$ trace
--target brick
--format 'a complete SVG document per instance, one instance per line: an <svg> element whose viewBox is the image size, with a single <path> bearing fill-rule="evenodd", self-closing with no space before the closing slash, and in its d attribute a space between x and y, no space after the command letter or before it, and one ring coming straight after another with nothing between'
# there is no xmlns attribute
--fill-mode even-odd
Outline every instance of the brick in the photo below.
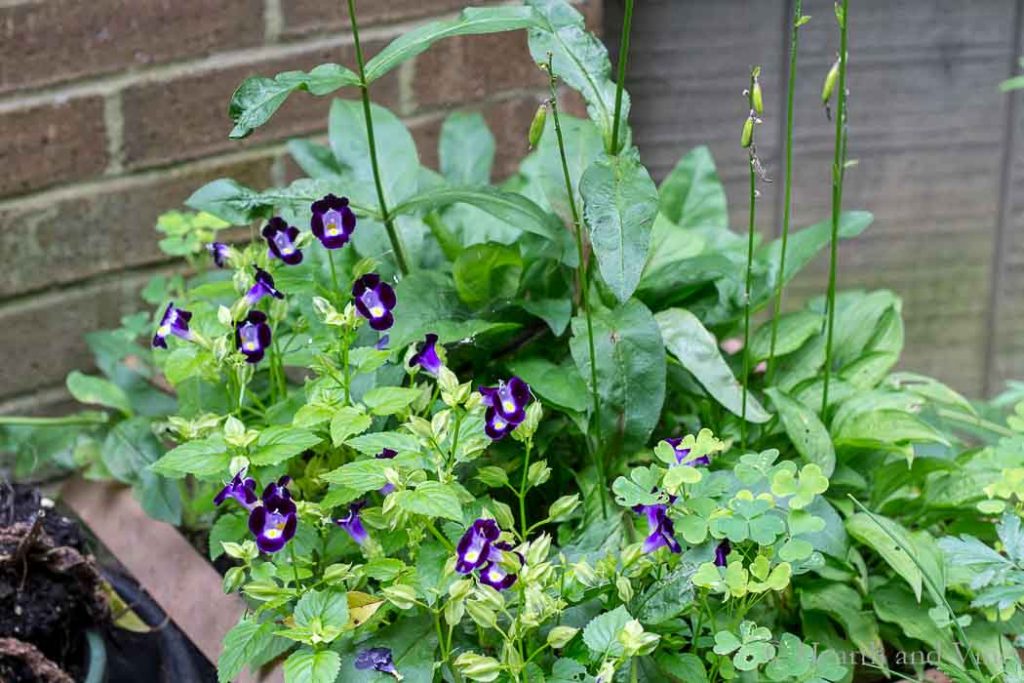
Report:
<svg viewBox="0 0 1024 683"><path fill-rule="evenodd" d="M271 157L156 175L124 182L111 182L111 187L46 204L38 200L11 204L0 211L0 250L8 267L0 269L0 298L60 285L125 268L135 268L168 259L157 247L159 235L154 228L158 216L165 211L182 207L183 201L199 186L218 177L232 177L247 185L261 188L270 185ZM17 350L9 348L2 350L13 355Z"/></svg>
<svg viewBox="0 0 1024 683"><path fill-rule="evenodd" d="M204 156L229 149L235 150L276 140L325 130L331 97L314 97L301 91L289 98L268 124L258 129L245 142L227 138L232 125L226 112L231 94L246 77L257 75L271 76L282 71L297 69L306 70L325 62L353 63L352 47L312 50L284 58L269 59L241 66L199 70L167 81L151 80L130 87L123 92L124 143L125 167L132 169L146 168ZM398 73L393 73L373 85L372 93L375 102L394 108L398 101ZM346 97L356 97L355 91L350 89L339 94Z"/></svg>
<svg viewBox="0 0 1024 683"><path fill-rule="evenodd" d="M479 100L499 92L527 87L543 88L548 80L534 63L528 50L526 34L521 31L475 36L458 37L439 42L415 60L414 98L417 108L424 109Z"/></svg>
<svg viewBox="0 0 1024 683"><path fill-rule="evenodd" d="M119 277L110 282L74 288L0 309L0 329L4 329L3 340L4 354L18 362L0 364L0 399L25 394L41 387L53 386L62 382L67 373L74 369L90 370L93 366L91 354L82 335L88 331L118 326L121 317L145 306L138 294L149 276Z"/></svg>
<svg viewBox="0 0 1024 683"><path fill-rule="evenodd" d="M284 32L285 37L335 32L350 27L345 3L334 0L289 0L283 4ZM457 11L466 5L465 0L372 0L357 4L357 11L360 27L376 24L410 20ZM479 5L495 4L495 0L484 0L472 4Z"/></svg>
<svg viewBox="0 0 1024 683"><path fill-rule="evenodd" d="M207 0L176 0L172 2L153 0L48 0L6 4L0 8L0 93L54 84L173 60L259 44L263 38L263 0L226 0L213 5Z"/></svg>
<svg viewBox="0 0 1024 683"><path fill-rule="evenodd" d="M0 178L0 196L20 194L63 182L77 180L101 173L107 165L107 146L103 113L104 105L101 97L83 97L37 105L22 109L8 109L0 114L0 167L5 168Z"/></svg>

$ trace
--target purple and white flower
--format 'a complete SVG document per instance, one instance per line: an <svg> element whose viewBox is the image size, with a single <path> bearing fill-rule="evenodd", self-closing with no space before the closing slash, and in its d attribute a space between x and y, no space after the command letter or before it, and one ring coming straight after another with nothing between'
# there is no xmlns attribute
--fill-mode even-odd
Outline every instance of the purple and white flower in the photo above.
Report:
<svg viewBox="0 0 1024 683"><path fill-rule="evenodd" d="M256 544L262 552L273 553L279 551L295 534L297 526L297 510L287 486L290 481L290 477L284 476L275 483L271 483L265 488L261 498L261 503L252 509L248 522L249 528L256 538Z"/></svg>
<svg viewBox="0 0 1024 683"><path fill-rule="evenodd" d="M172 335L191 341L194 337L189 328L189 322L193 313L175 307L172 301L167 306L152 340L152 347L168 348L166 338Z"/></svg>
<svg viewBox="0 0 1024 683"><path fill-rule="evenodd" d="M257 484L255 479L245 477L246 470L242 469L234 476L214 498L215 505L220 505L230 498L235 500L247 510L251 511L258 501L258 497L256 493L256 488Z"/></svg>
<svg viewBox="0 0 1024 683"><path fill-rule="evenodd" d="M512 551L511 543L499 542L492 545L490 553L492 559L480 569L480 582L500 591L508 589L517 581L517 574L510 572L501 564L504 552ZM519 555L520 564L524 559Z"/></svg>
<svg viewBox="0 0 1024 683"><path fill-rule="evenodd" d="M485 431L492 440L499 440L516 428L526 418L526 409L532 398L531 392L528 384L518 377L513 376L508 382L502 381L495 387L480 387L479 391L483 397L483 404L488 407L485 412Z"/></svg>
<svg viewBox="0 0 1024 683"><path fill-rule="evenodd" d="M673 553L681 553L681 547L674 535L674 524L667 512L668 506L661 504L637 506L633 510L640 514L645 514L648 522L649 532L643 544L643 552L651 553L662 547L667 547Z"/></svg>
<svg viewBox="0 0 1024 683"><path fill-rule="evenodd" d="M257 310L250 310L245 319L236 324L235 335L237 348L245 357L247 362L253 364L258 363L264 357L265 351L271 344L271 330L265 313Z"/></svg>
<svg viewBox="0 0 1024 683"><path fill-rule="evenodd" d="M273 277L267 271L255 266L255 282L245 295L244 299L246 306L252 306L259 302L263 297L268 296L279 299L283 299L285 295L276 289Z"/></svg>
<svg viewBox="0 0 1024 683"><path fill-rule="evenodd" d="M207 250L210 254L215 264L218 268L222 268L225 266L230 255L230 248L227 244L219 242L213 242L205 245Z"/></svg>
<svg viewBox="0 0 1024 683"><path fill-rule="evenodd" d="M376 459L393 459L397 456L397 452L390 448L383 448L382 451L375 456ZM387 495L394 491L395 489L394 485L389 482L379 489L379 493L383 495Z"/></svg>
<svg viewBox="0 0 1024 683"><path fill-rule="evenodd" d="M366 505L365 501L357 501L349 505L349 512L347 516L341 519L335 520L335 523L348 533L351 538L357 543L361 545L365 543L369 537L362 523L359 512Z"/></svg>
<svg viewBox="0 0 1024 683"><path fill-rule="evenodd" d="M691 451L689 448L681 448L682 437L672 437L664 440L675 450L676 465L682 465L694 467L710 465L710 457L706 455L690 459L688 459Z"/></svg>
<svg viewBox="0 0 1024 683"><path fill-rule="evenodd" d="M367 273L354 282L352 293L355 306L359 314L369 321L370 327L378 331L389 329L394 323L392 312L397 303L395 292L389 284L382 282L379 275L375 273Z"/></svg>
<svg viewBox="0 0 1024 683"><path fill-rule="evenodd" d="M726 567L728 562L727 558L731 550L731 545L728 539L723 539L718 545L715 550L714 564L719 567Z"/></svg>
<svg viewBox="0 0 1024 683"><path fill-rule="evenodd" d="M468 574L484 565L491 560L492 544L497 542L501 532L496 521L489 519L476 519L461 538L456 548L457 560L455 568L459 573Z"/></svg>
<svg viewBox="0 0 1024 683"><path fill-rule="evenodd" d="M296 244L299 233L298 229L293 226L289 226L285 220L279 217L273 217L263 229L262 234L267 241L270 253L272 256L280 259L289 265L296 265L302 262L303 254Z"/></svg>
<svg viewBox="0 0 1024 683"><path fill-rule="evenodd" d="M403 677L397 670L394 664L392 652L389 648L381 647L375 647L359 651L356 656L355 661L355 668L361 670L367 670L371 669L381 673L385 673L394 677L397 681L401 681Z"/></svg>
<svg viewBox="0 0 1024 683"><path fill-rule="evenodd" d="M356 217L349 205L348 197L339 197L329 194L311 205L312 215L310 224L312 233L326 249L336 249L344 246L349 240L356 226Z"/></svg>
<svg viewBox="0 0 1024 683"><path fill-rule="evenodd" d="M443 364L437 353L436 346L439 337L435 333L430 333L425 336L424 341L418 344L416 353L412 357L409 362L411 366L419 366L426 372L432 376L437 376Z"/></svg>

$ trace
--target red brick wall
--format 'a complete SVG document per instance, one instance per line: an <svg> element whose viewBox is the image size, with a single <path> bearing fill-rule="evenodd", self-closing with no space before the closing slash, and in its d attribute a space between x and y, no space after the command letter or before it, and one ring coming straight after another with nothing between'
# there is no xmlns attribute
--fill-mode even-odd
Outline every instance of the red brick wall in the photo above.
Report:
<svg viewBox="0 0 1024 683"><path fill-rule="evenodd" d="M308 68L328 60L353 65L351 40L339 0L17 0L0 4L0 250L0 380L0 412L43 409L64 399L62 384L68 370L92 366L82 335L91 330L117 325L121 316L144 305L136 293L149 276L173 265L156 248L155 218L162 212L179 206L192 190L212 178L228 175L258 187L282 181L288 171L282 144L291 136L323 135L330 99L297 94L278 113L271 123L243 142L229 140L226 110L231 92L245 76ZM436 137L445 114L453 108L473 108L484 112L498 140L498 174L507 173L525 150L524 134L545 84L530 60L523 32L447 40L373 85L372 97L407 119L416 134L424 164L436 164ZM465 4L459 0L363 0L359 3L364 42L370 56L394 37L419 22L450 14ZM584 7L591 25L600 26L600 0L586 0Z"/></svg>

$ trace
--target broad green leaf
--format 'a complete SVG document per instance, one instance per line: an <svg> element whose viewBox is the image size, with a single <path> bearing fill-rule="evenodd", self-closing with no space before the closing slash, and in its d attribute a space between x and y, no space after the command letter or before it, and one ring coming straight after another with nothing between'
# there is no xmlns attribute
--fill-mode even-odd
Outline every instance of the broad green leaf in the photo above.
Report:
<svg viewBox="0 0 1024 683"><path fill-rule="evenodd" d="M842 625L848 636L862 654L881 666L885 665L884 645L879 634L877 621L871 613L863 610L862 599L855 589L844 584L826 583L816 583L800 589L800 603L803 610L820 611L829 615Z"/></svg>
<svg viewBox="0 0 1024 683"><path fill-rule="evenodd" d="M580 191L584 202L583 213L602 278L621 303L627 301L636 289L646 262L652 226L658 211L658 196L656 186L634 153L612 157L606 155L595 161L585 172L580 182Z"/></svg>
<svg viewBox="0 0 1024 683"><path fill-rule="evenodd" d="M612 144L612 133L615 105L616 85L612 77L611 66L607 50L598 38L587 30L582 15L564 0L528 0L529 5L536 9L541 18L540 25L529 30L529 46L531 54L538 65L547 65L550 59L553 71L561 81L581 93L587 104L588 115L597 125L605 142L605 149L614 152L619 150L628 134L626 130L630 105L629 94L623 91L619 140Z"/></svg>
<svg viewBox="0 0 1024 683"><path fill-rule="evenodd" d="M475 308L496 300L507 300L513 298L518 290L523 268L523 261L518 248L494 243L474 244L463 250L453 264L453 277L456 290L463 301Z"/></svg>
<svg viewBox="0 0 1024 683"><path fill-rule="evenodd" d="M412 435L401 432L376 432L352 438L346 440L349 446L364 454L375 455L385 448L389 448L400 453L413 451L418 452L420 448L418 440Z"/></svg>
<svg viewBox="0 0 1024 683"><path fill-rule="evenodd" d="M945 661L955 664L962 664L962 659L958 654L958 648L947 631L938 627L930 616L927 605L919 603L904 585L891 581L884 585L873 588L871 592L872 605L880 620L896 624L905 635L924 642Z"/></svg>
<svg viewBox="0 0 1024 683"><path fill-rule="evenodd" d="M307 176L313 179L324 179L341 177L345 170L334 157L332 152L328 146L307 140L295 139L287 142L287 149L292 158Z"/></svg>
<svg viewBox="0 0 1024 683"><path fill-rule="evenodd" d="M949 407L971 416L976 416L977 412L972 404L962 395L943 383L933 378L910 372L899 372L891 374L887 379L885 384L897 390L905 391L921 397L936 405Z"/></svg>
<svg viewBox="0 0 1024 683"><path fill-rule="evenodd" d="M635 598L630 607L637 619L646 625L655 625L663 623L680 615L693 603L694 591L692 579L697 567L691 564L681 564Z"/></svg>
<svg viewBox="0 0 1024 683"><path fill-rule="evenodd" d="M122 482L132 484L134 497L138 500L146 513L156 519L177 525L181 518L181 498L177 483L158 476L149 467L162 456L163 448L154 435L149 420L145 418L135 417L123 421L114 426L108 433L101 450L103 464L113 477Z"/></svg>
<svg viewBox="0 0 1024 683"><path fill-rule="evenodd" d="M614 657L622 655L623 647L618 636L628 622L633 618L624 605L620 606L614 610L601 614L593 618L586 626L583 631L583 639L588 648L597 656L608 655Z"/></svg>
<svg viewBox="0 0 1024 683"><path fill-rule="evenodd" d="M561 336L565 331L571 321L573 302L567 298L552 298L548 299L522 299L517 301L517 305L527 312L542 319L556 336Z"/></svg>
<svg viewBox="0 0 1024 683"><path fill-rule="evenodd" d="M558 215L566 225L572 222L572 214L563 174L561 151L553 125L548 125L536 149L525 158L520 165L520 174L529 182L524 192ZM578 118L568 115L560 115L567 164L576 207L582 206L582 198L579 193L579 180L585 171L604 151L601 133L591 120Z"/></svg>
<svg viewBox="0 0 1024 683"><path fill-rule="evenodd" d="M233 513L220 515L210 530L208 548L210 561L215 560L224 553L222 542L239 542L245 539L249 533L247 515Z"/></svg>
<svg viewBox="0 0 1024 683"><path fill-rule="evenodd" d="M645 445L658 421L666 392L666 365L665 352L658 326L649 310L639 301L632 300L613 310L603 309L592 312L596 361L595 365L601 406L600 427L602 436L609 441L609 447L617 447L629 452ZM585 317L578 316L572 320L571 355L590 392L591 364Z"/></svg>
<svg viewBox="0 0 1024 683"><path fill-rule="evenodd" d="M199 210L206 211L234 225L245 225L254 220L269 217L273 208L261 200L259 192L228 178L221 178L210 182L196 190L185 202L187 206Z"/></svg>
<svg viewBox="0 0 1024 683"><path fill-rule="evenodd" d="M679 307L659 312L655 317L667 350L691 373L710 395L731 412L738 416L742 414L742 387L721 355L715 338L691 312ZM766 422L770 417L754 395L748 394L747 399L747 421L757 423Z"/></svg>
<svg viewBox="0 0 1024 683"><path fill-rule="evenodd" d="M718 176L714 160L710 151L706 146L699 146L687 153L662 182L659 188L659 198L660 210L672 223L685 228L703 225L725 230L729 224L725 190Z"/></svg>
<svg viewBox="0 0 1024 683"><path fill-rule="evenodd" d="M901 410L881 409L858 414L843 422L842 427L835 434L835 443L840 446L847 445L868 448L892 449L910 443L937 443L949 446L949 442L942 433L913 414Z"/></svg>
<svg viewBox="0 0 1024 683"><path fill-rule="evenodd" d="M161 476L178 479L190 475L200 478L214 479L227 476L232 456L221 436L216 435L203 439L185 442L165 454L150 468Z"/></svg>
<svg viewBox="0 0 1024 683"><path fill-rule="evenodd" d="M707 672L703 662L699 656L693 653L681 653L660 649L654 653L654 658L660 672L664 676L672 683L708 683Z"/></svg>
<svg viewBox="0 0 1024 683"><path fill-rule="evenodd" d="M335 447L341 446L349 437L366 431L372 425L372 418L364 413L361 409L350 406L346 406L339 409L332 418L330 428L332 442Z"/></svg>
<svg viewBox="0 0 1024 683"><path fill-rule="evenodd" d="M368 391L363 397L363 401L373 414L382 416L391 415L404 410L423 394L422 390L417 388L389 386L391 387L377 387Z"/></svg>
<svg viewBox="0 0 1024 683"><path fill-rule="evenodd" d="M495 139L482 115L478 112L453 112L444 121L441 128L439 147L439 165L442 174L448 182L454 185L485 185L489 183L495 154Z"/></svg>
<svg viewBox="0 0 1024 683"><path fill-rule="evenodd" d="M699 231L683 228L670 221L664 214L659 212L653 223L649 248L640 283L639 289L660 289L664 283L672 283L677 281L679 269L686 268L685 262L698 256L706 246L706 241Z"/></svg>
<svg viewBox="0 0 1024 683"><path fill-rule="evenodd" d="M322 650L314 651L307 649L300 649L288 657L284 664L284 673L285 683L334 683L340 670L341 660L339 654L332 650Z"/></svg>
<svg viewBox="0 0 1024 683"><path fill-rule="evenodd" d="M891 519L876 514L872 516L858 511L846 520L846 527L849 534L878 553L889 566L910 585L918 602L921 600L923 580L921 571L906 549L914 549L914 542L904 527Z"/></svg>
<svg viewBox="0 0 1024 683"><path fill-rule="evenodd" d="M434 481L428 480L412 490L399 491L394 494L398 506L407 512L434 518L440 517L459 522L463 520L462 508L456 490L451 486Z"/></svg>
<svg viewBox="0 0 1024 683"><path fill-rule="evenodd" d="M347 194L361 203L376 206L378 201L374 186L374 178L363 107L359 101L333 100L328 125L330 147L335 157L350 173L350 184ZM389 206L394 206L416 192L419 184L419 159L415 144L408 129L391 111L378 105L371 104L371 115L374 128L377 159L385 197Z"/></svg>
<svg viewBox="0 0 1024 683"><path fill-rule="evenodd" d="M272 78L258 76L247 78L233 93L229 106L229 116L235 125L230 134L231 138L243 138L268 121L291 93L297 90L305 90L314 95L325 95L347 86L359 85L359 76L341 65L328 63L317 66L309 72L293 71L280 73Z"/></svg>
<svg viewBox="0 0 1024 683"><path fill-rule="evenodd" d="M830 435L815 412L802 403L792 398L777 388L772 387L765 390L779 414L783 427L797 451L809 463L815 463L820 467L824 476L830 477L835 468L836 454Z"/></svg>
<svg viewBox="0 0 1024 683"><path fill-rule="evenodd" d="M260 623L251 617L244 617L225 635L221 652L217 665L218 683L229 683L237 679L244 667L255 659L257 655L273 641L275 631L277 627L273 620Z"/></svg>
<svg viewBox="0 0 1024 683"><path fill-rule="evenodd" d="M366 459L347 463L328 473L321 475L321 479L331 484L335 484L356 495L384 487L387 481L384 473L386 469L395 467L394 461L389 459Z"/></svg>
<svg viewBox="0 0 1024 683"><path fill-rule="evenodd" d="M544 402L579 413L585 412L589 404L587 386L576 366L569 364L557 365L545 358L526 358L512 362L510 367L513 373L523 379L530 386L532 391Z"/></svg>
<svg viewBox="0 0 1024 683"><path fill-rule="evenodd" d="M69 392L80 403L99 405L115 409L127 416L131 416L132 410L128 397L119 386L103 378L86 375L76 370L68 374L66 381L66 385Z"/></svg>
<svg viewBox="0 0 1024 683"><path fill-rule="evenodd" d="M366 641L358 643L347 644L342 653L343 659L342 670L338 679L338 683L384 683L388 677L372 670L360 670L355 668L354 663L358 651L372 647L385 647L391 650L395 666L402 676L404 683L434 683L435 655L437 648L437 637L432 619L428 616L400 618L392 625L379 631Z"/></svg>
<svg viewBox="0 0 1024 683"><path fill-rule="evenodd" d="M322 441L321 437L307 430L286 426L275 425L267 428L261 433L249 458L252 464L257 466L276 465L317 445Z"/></svg>
<svg viewBox="0 0 1024 683"><path fill-rule="evenodd" d="M530 8L519 6L467 7L455 18L434 21L408 31L390 43L366 64L365 75L368 84L378 79L402 63L425 51L436 42L444 38L466 35L479 35L528 28L538 23L538 18Z"/></svg>
<svg viewBox="0 0 1024 683"><path fill-rule="evenodd" d="M293 615L295 622L298 626L309 626L316 620L325 627L339 630L344 628L349 621L348 598L346 592L333 590L311 590L304 593L294 608Z"/></svg>
<svg viewBox="0 0 1024 683"><path fill-rule="evenodd" d="M822 329L822 316L815 312L803 310L781 315L778 321L775 353L777 358L795 352L809 339L813 336L820 333ZM752 338L749 351L752 362L760 362L769 358L771 347L771 323L767 322L756 331Z"/></svg>

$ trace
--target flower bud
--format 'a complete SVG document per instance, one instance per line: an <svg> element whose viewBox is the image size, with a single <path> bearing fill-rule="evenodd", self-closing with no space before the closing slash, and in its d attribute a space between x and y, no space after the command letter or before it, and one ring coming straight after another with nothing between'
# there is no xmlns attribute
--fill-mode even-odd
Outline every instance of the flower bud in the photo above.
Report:
<svg viewBox="0 0 1024 683"><path fill-rule="evenodd" d="M504 486L509 482L507 474L501 467L493 466L485 466L478 470L476 478L490 488L496 488Z"/></svg>
<svg viewBox="0 0 1024 683"><path fill-rule="evenodd" d="M484 628L494 628L497 624L497 617L494 611L485 603L480 601L470 600L465 603L466 611L474 622Z"/></svg>
<svg viewBox="0 0 1024 683"><path fill-rule="evenodd" d="M753 133L755 118L752 112L747 118L744 123L741 135L741 148L749 148L753 141Z"/></svg>
<svg viewBox="0 0 1024 683"><path fill-rule="evenodd" d="M840 65L840 61L838 58L832 65L827 74L823 86L821 96L821 101L823 105L827 105L831 97L838 79Z"/></svg>
<svg viewBox="0 0 1024 683"><path fill-rule="evenodd" d="M453 600L446 603L444 610L444 616L446 623L453 627L460 623L465 613L465 602L461 600Z"/></svg>
<svg viewBox="0 0 1024 683"><path fill-rule="evenodd" d="M634 593L631 583L625 576L619 575L616 579L616 586L619 599L624 603L628 603L632 600Z"/></svg>
<svg viewBox="0 0 1024 683"><path fill-rule="evenodd" d="M571 568L576 580L585 586L590 587L596 585L598 580L593 568L584 560L572 565Z"/></svg>
<svg viewBox="0 0 1024 683"><path fill-rule="evenodd" d="M499 501L493 501L492 504L494 518L498 523L500 527L507 528L515 528L515 520L513 516L511 508L506 504Z"/></svg>
<svg viewBox="0 0 1024 683"><path fill-rule="evenodd" d="M500 610L504 608L504 599L498 591L492 587L485 584L479 583L474 592L474 598L489 605L493 610Z"/></svg>
<svg viewBox="0 0 1024 683"><path fill-rule="evenodd" d="M531 123L528 134L529 148L532 150L539 142L544 131L547 113L547 101L539 105Z"/></svg>
<svg viewBox="0 0 1024 683"><path fill-rule="evenodd" d="M496 680L503 667L496 659L469 652L465 652L457 657L454 663L463 676L473 681L479 681L485 683Z"/></svg>
<svg viewBox="0 0 1024 683"><path fill-rule="evenodd" d="M546 641L549 646L554 649L560 649L565 647L575 636L580 629L568 626L556 626L549 631Z"/></svg>
<svg viewBox="0 0 1024 683"><path fill-rule="evenodd" d="M411 609L415 605L416 599L416 593L414 588L410 586L402 584L394 584L383 589L382 593L384 597L396 607L401 610Z"/></svg>
<svg viewBox="0 0 1024 683"><path fill-rule="evenodd" d="M452 600L464 600L470 593L472 591L473 585L472 581L468 579L464 579L453 582L449 587L448 592Z"/></svg>
<svg viewBox="0 0 1024 683"><path fill-rule="evenodd" d="M222 305L218 307L217 315L218 321L224 326L230 328L234 326L234 320L231 313L231 310L225 306Z"/></svg>
<svg viewBox="0 0 1024 683"><path fill-rule="evenodd" d="M580 502L579 494L573 494L560 497L553 503L549 509L549 518L554 521L566 519L577 508Z"/></svg>
<svg viewBox="0 0 1024 683"><path fill-rule="evenodd" d="M654 650L661 637L656 634L645 632L642 626L638 620L633 619L628 622L618 634L618 640L623 646L624 651L627 656L643 655L648 654Z"/></svg>
<svg viewBox="0 0 1024 683"><path fill-rule="evenodd" d="M243 567L234 566L228 569L223 578L223 590L225 594L231 594L238 590L245 581L245 572Z"/></svg>
<svg viewBox="0 0 1024 683"><path fill-rule="evenodd" d="M528 565L536 565L546 560L550 552L551 542L551 537L545 533L535 540L531 542L526 555L526 561Z"/></svg>
<svg viewBox="0 0 1024 683"><path fill-rule="evenodd" d="M527 476L528 482L531 487L539 486L546 482L550 478L552 470L547 465L547 461L541 460L531 464L528 470Z"/></svg>

